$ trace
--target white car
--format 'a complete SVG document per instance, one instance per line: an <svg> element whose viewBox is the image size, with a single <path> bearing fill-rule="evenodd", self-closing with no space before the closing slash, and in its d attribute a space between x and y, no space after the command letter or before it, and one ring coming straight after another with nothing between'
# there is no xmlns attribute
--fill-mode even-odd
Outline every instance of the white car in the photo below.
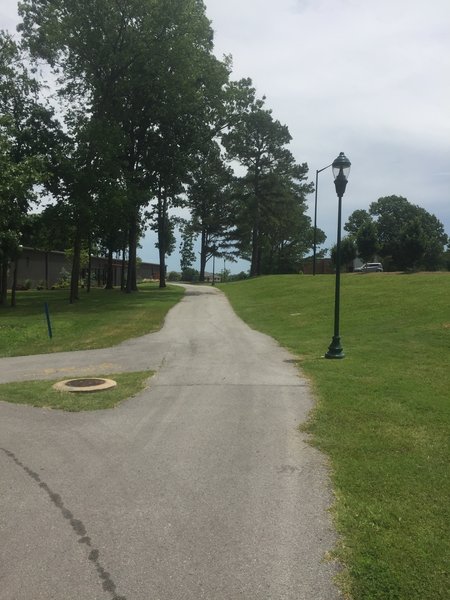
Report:
<svg viewBox="0 0 450 600"><path fill-rule="evenodd" d="M364 264L360 267L354 269L354 272L364 273L373 272L383 272L383 268L381 263L377 262L378 263L366 263Z"/></svg>

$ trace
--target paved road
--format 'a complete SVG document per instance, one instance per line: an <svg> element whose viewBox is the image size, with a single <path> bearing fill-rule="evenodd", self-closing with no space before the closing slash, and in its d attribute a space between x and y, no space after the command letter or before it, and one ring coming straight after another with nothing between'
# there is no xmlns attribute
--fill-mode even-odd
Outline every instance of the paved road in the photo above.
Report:
<svg viewBox="0 0 450 600"><path fill-rule="evenodd" d="M323 456L307 444L297 428L312 405L307 383L298 375L291 356L268 338L247 328L234 314L223 295L212 288L189 288L185 297L169 314L162 331L105 352L94 351L99 364L116 362L126 348L124 365L160 367L147 390L113 410L73 414L0 403L0 600L333 600L339 597L331 581L336 568L322 558L335 542L327 510L331 500ZM31 367L45 379L48 358L36 358ZM50 357L50 365L55 369L65 368L61 357ZM77 353L70 366L75 368L84 353ZM11 359L0 361L1 373Z"/></svg>

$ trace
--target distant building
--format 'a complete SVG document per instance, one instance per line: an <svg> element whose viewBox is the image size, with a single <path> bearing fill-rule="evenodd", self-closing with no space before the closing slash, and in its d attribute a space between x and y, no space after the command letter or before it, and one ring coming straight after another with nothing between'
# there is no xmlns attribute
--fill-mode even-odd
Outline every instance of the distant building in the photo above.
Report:
<svg viewBox="0 0 450 600"><path fill-rule="evenodd" d="M42 250L24 247L18 261L17 278L17 289L28 287L35 288L39 286L50 288L59 282L65 276L70 275L71 267L71 262L66 256L64 252L54 251L46 252ZM93 284L101 287L106 284L107 268L107 259L103 257L91 256L91 273ZM150 279L159 280L160 272L159 264L143 262L138 261L137 274L138 279ZM122 266L122 260L115 259L113 263L113 286L120 286L122 270L124 267L126 276L127 262ZM8 281L8 287L12 286L12 273L10 269ZM83 269L81 275L86 276L87 270Z"/></svg>
<svg viewBox="0 0 450 600"><path fill-rule="evenodd" d="M316 274L334 274L335 270L331 258L316 258ZM303 267L302 269L304 274L313 274L313 257L307 257L303 262Z"/></svg>
<svg viewBox="0 0 450 600"><path fill-rule="evenodd" d="M208 272L205 272L204 277L205 277L204 281L207 282L212 282L213 280L213 274ZM214 276L214 282L216 283L221 282L222 278L222 275L219 273L215 273Z"/></svg>

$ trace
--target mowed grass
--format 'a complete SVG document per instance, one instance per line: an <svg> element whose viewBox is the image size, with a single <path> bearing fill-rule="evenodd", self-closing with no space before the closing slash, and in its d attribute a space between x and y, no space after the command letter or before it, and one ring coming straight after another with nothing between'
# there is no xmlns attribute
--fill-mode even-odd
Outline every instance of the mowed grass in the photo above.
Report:
<svg viewBox="0 0 450 600"><path fill-rule="evenodd" d="M35 407L57 409L73 412L99 410L113 408L120 402L134 396L144 389L153 373L150 370L130 373L110 374L103 376L116 381L117 386L109 390L87 393L78 393L54 390L52 385L60 380L48 381L38 381L2 384L0 386L0 401L19 404L26 404Z"/></svg>
<svg viewBox="0 0 450 600"><path fill-rule="evenodd" d="M125 294L118 289L110 290L93 288L89 294L81 289L79 301L71 306L68 302L68 290L35 291L17 292L17 307L0 306L0 357L90 349L112 346L124 340L158 330L161 326L168 311L182 296L184 291L181 287L171 286L160 290L157 283L143 284L137 293ZM53 339L49 338L44 308L45 301L48 303L53 335Z"/></svg>
<svg viewBox="0 0 450 600"><path fill-rule="evenodd" d="M407 275L385 273L364 275L350 274L341 277L341 337L346 357L342 360L323 359L333 333L334 276L273 276L220 286L230 299L237 313L253 327L272 336L298 356L300 366L311 380L319 404L304 429L312 434L312 441L330 456L332 480L337 499L333 510L341 541L335 553L345 567L339 581L347 597L357 600L448 600L450 596L450 272Z"/></svg>

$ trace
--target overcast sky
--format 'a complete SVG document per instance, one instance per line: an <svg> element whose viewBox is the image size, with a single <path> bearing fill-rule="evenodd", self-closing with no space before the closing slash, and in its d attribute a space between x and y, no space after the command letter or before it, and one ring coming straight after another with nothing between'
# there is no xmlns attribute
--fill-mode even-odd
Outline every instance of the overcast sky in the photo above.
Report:
<svg viewBox="0 0 450 600"><path fill-rule="evenodd" d="M206 9L214 30L216 55L232 54L234 67L233 78L251 77L259 96L266 95L266 106L272 109L274 117L288 126L293 139L290 148L298 162L308 162L310 179L314 181L316 170L328 165L343 150L352 163L349 181L343 201L343 223L354 209L365 208L380 197L394 194L404 196L437 216L450 235L450 0L290 0L206 0ZM336 240L337 202L331 172L330 168L319 175L318 206L318 225L328 236L325 246L330 247ZM0 27L13 30L17 21L15 0L0 0ZM157 260L153 244L147 241L141 254L144 260ZM178 257L168 261L169 269L179 269ZM310 196L310 214L313 214L314 195Z"/></svg>

